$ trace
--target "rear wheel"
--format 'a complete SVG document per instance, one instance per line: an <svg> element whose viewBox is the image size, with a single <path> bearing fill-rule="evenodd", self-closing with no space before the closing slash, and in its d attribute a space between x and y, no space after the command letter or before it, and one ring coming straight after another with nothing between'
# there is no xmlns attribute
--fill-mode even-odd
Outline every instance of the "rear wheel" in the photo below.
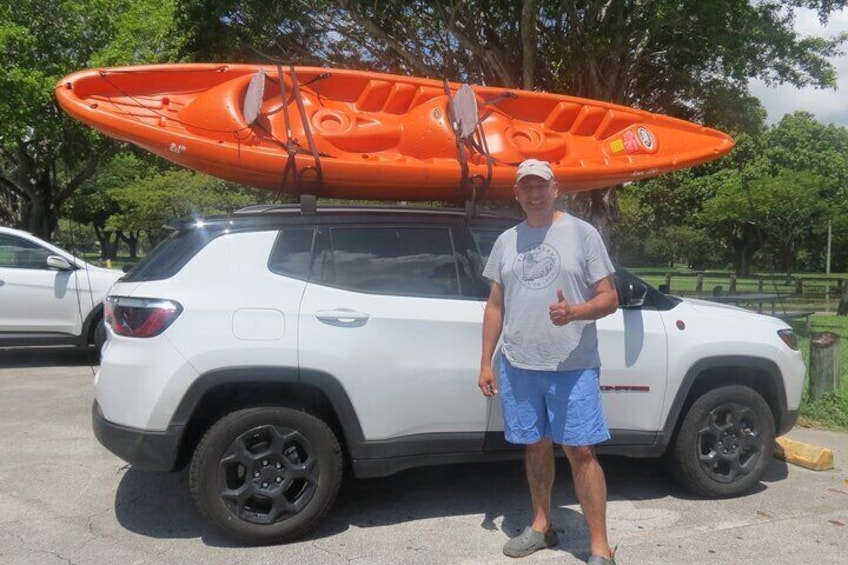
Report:
<svg viewBox="0 0 848 565"><path fill-rule="evenodd" d="M775 426L771 411L762 396L752 389L744 386L726 386L707 392L693 403L685 417L672 447L670 462L671 470L676 480L684 487L696 494L709 498L719 498L737 496L743 494L759 481L772 457L775 437Z"/></svg>
<svg viewBox="0 0 848 565"><path fill-rule="evenodd" d="M286 408L265 407L241 410L227 415L214 424L203 437L193 456L189 477L192 494L202 514L229 537L246 544L267 544L285 542L303 535L316 524L334 502L342 479L342 459L341 450L335 435L323 421L306 413Z"/></svg>

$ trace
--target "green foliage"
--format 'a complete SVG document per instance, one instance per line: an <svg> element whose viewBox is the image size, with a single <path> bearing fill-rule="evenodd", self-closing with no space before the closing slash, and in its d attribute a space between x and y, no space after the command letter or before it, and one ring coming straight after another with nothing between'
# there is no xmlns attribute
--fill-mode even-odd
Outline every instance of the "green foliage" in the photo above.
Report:
<svg viewBox="0 0 848 565"><path fill-rule="evenodd" d="M762 136L760 157L762 161L758 170L765 174L773 175L784 169L795 171L815 173L828 183L826 190L828 194L843 193L842 197L848 197L848 135L845 128L821 124L810 114L803 111L784 116L778 124Z"/></svg>
<svg viewBox="0 0 848 565"><path fill-rule="evenodd" d="M762 78L765 82L835 87L835 72L826 58L836 53L845 36L829 39L797 37L792 26L794 10L802 6L817 9L822 19L846 4L844 0L822 3L812 0L792 2L725 0L706 2L701 0L630 2L539 0L535 2L472 0L433 2L422 0L296 0L276 3L259 0L178 0L178 26L187 39L184 54L202 60L225 58L251 62L277 60L289 63L354 67L512 87L537 88L634 105L755 134L763 130L764 110L747 89L750 78Z"/></svg>
<svg viewBox="0 0 848 565"><path fill-rule="evenodd" d="M158 168L151 160L139 157L136 153L127 151L116 155L103 165L97 175L83 183L66 208L65 215L79 223L90 224L102 229L111 215L119 212L119 205L109 193L113 190L130 185L148 176L154 175L158 172Z"/></svg>
<svg viewBox="0 0 848 565"><path fill-rule="evenodd" d="M804 404L802 404L801 415L807 423L834 428L840 428L848 430L848 391L844 390L828 392L820 398L814 401L805 398Z"/></svg>
<svg viewBox="0 0 848 565"><path fill-rule="evenodd" d="M722 265L729 261L740 275L750 272L756 259L761 267L791 272L797 269L824 269L828 222L832 225L835 242L848 237L848 129L817 123L810 114L796 113L785 117L781 122L759 135L738 135L736 146L729 156L719 162L626 186L621 192L623 222L616 226L615 241L632 240L639 244L622 244L629 254L629 263L659 264L673 258L707 265ZM690 247L684 252L678 243L687 240L686 233L708 234L713 243L712 250L693 259L702 247ZM833 255L833 269L848 267L848 252L837 245ZM685 228L690 231L675 232L670 228Z"/></svg>
<svg viewBox="0 0 848 565"><path fill-rule="evenodd" d="M110 188L107 192L116 204L119 212L111 214L106 224L107 229L126 232L145 231L153 240L160 233L163 225L173 218L192 216L201 216L231 212L239 208L257 203L256 193L229 182L191 171L182 169L164 171Z"/></svg>
<svg viewBox="0 0 848 565"><path fill-rule="evenodd" d="M132 64L163 61L173 56L175 48L171 38L172 0L87 0L65 1L31 0L27 2L0 0L0 87L4 94L0 99L0 191L0 218L49 238L55 228L59 210L81 183L95 174L100 163L117 151L120 145L95 133L92 129L66 117L55 104L52 90L59 80L70 72L101 64Z"/></svg>

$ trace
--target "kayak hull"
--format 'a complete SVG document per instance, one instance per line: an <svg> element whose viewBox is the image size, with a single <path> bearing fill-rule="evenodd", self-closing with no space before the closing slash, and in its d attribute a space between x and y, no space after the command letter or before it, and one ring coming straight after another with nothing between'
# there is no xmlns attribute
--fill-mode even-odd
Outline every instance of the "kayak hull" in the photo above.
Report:
<svg viewBox="0 0 848 565"><path fill-rule="evenodd" d="M734 141L724 133L682 120L607 103L556 94L472 86L463 109L454 102L462 85L406 76L326 68L215 64L171 64L84 70L63 78L55 89L58 102L68 114L111 137L135 144L177 164L228 180L263 189L347 199L402 200L463 200L474 192L477 198L511 198L517 164L528 157L550 161L563 192L580 192L625 183L704 163L729 153Z"/></svg>

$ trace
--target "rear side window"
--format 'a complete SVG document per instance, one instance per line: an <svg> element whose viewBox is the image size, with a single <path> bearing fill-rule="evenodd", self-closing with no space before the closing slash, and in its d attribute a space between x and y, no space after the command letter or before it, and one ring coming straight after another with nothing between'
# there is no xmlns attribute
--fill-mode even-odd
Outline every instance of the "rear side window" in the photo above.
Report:
<svg viewBox="0 0 848 565"><path fill-rule="evenodd" d="M273 249L269 262L269 269L275 273L303 280L308 280L310 274L314 229L305 228L303 229L287 229L282 231Z"/></svg>
<svg viewBox="0 0 848 565"><path fill-rule="evenodd" d="M222 229L197 228L189 230L175 231L171 236L160 243L121 280L130 282L160 280L168 279L175 274L193 258L207 243L222 233Z"/></svg>
<svg viewBox="0 0 848 565"><path fill-rule="evenodd" d="M365 228L333 228L322 230L319 246L316 250L316 265L321 283L362 292L416 296L443 297L457 297L461 295L460 275L449 228L401 227L369 227Z"/></svg>

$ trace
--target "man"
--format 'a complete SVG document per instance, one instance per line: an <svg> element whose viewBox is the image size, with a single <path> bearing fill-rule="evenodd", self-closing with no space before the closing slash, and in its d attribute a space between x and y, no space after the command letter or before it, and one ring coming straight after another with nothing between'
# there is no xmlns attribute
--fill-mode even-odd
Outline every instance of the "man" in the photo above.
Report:
<svg viewBox="0 0 848 565"><path fill-rule="evenodd" d="M606 482L592 446L610 438L601 405L597 335L594 321L616 311L618 299L612 277L614 270L600 235L591 225L555 208L558 188L550 164L530 158L518 166L514 195L526 215L525 221L501 235L495 243L483 274L493 282L484 315L482 359L478 385L487 397L499 393L491 362L500 336L504 334L499 385L502 392L505 436L508 442L526 445L525 464L534 513L532 523L517 537L508 541L502 550L510 557L522 557L558 543L551 522L551 492L555 474L553 443L561 444L571 466L576 493L591 535L590 565L615 565L606 533Z"/></svg>

